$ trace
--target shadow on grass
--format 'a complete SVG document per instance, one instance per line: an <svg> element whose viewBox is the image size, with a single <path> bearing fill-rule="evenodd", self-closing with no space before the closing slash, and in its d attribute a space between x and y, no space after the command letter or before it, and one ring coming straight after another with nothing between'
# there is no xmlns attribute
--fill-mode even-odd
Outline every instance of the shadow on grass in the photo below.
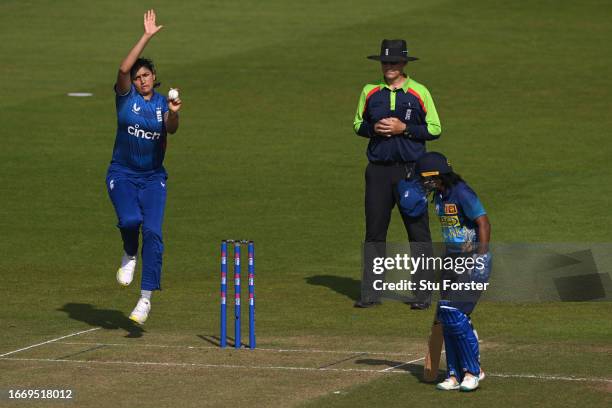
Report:
<svg viewBox="0 0 612 408"><path fill-rule="evenodd" d="M220 347L221 345L220 341L220 337L215 335L197 335L199 338L215 346ZM235 345L235 340L233 337L227 336L227 346L230 347L234 347ZM241 347L246 347L247 345L243 343L242 342Z"/></svg>
<svg viewBox="0 0 612 408"><path fill-rule="evenodd" d="M336 292L345 296L354 301L360 299L361 293L361 284L360 280L346 277L330 275L316 275L305 278L307 284L328 287Z"/></svg>
<svg viewBox="0 0 612 408"><path fill-rule="evenodd" d="M102 309L98 309L94 306L90 304L78 303L68 303L56 310L66 312L69 318L89 324L90 326L101 327L105 329L124 329L127 333L126 338L141 338L145 330L132 321L123 313L116 310Z"/></svg>
<svg viewBox="0 0 612 408"><path fill-rule="evenodd" d="M392 370L399 370L404 371L409 373L415 377L421 382L426 382L423 377L423 366L421 365L410 363L406 363L401 361L397 361L378 359L361 359L356 361L357 364L361 364L375 366L380 367L381 365L391 367L396 367ZM444 373L438 371L438 378Z"/></svg>

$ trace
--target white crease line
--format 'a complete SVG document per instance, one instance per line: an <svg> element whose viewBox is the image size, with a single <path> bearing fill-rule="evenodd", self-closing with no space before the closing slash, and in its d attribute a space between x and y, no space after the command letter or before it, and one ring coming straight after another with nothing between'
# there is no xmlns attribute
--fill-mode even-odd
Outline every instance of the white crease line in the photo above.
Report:
<svg viewBox="0 0 612 408"><path fill-rule="evenodd" d="M183 367L218 368L245 369L257 369L280 370L311 371L355 372L380 373L379 370L366 369L318 368L314 367L270 366L232 365L228 364L185 363L181 363L145 362L123 361L78 360L64 359L23 358L10 358L0 358L0 361L4 360L9 361L25 361L48 362L62 362L86 364L102 364L119 365L123 364L127 365L148 366ZM397 371L394 373L403 373L403 371Z"/></svg>
<svg viewBox="0 0 612 408"><path fill-rule="evenodd" d="M552 375L523 374L510 374L490 373L487 371L485 376L504 378L513 378L536 379L548 380L567 381L594 382L605 382L612 383L612 379L606 378L594 378L558 376Z"/></svg>
<svg viewBox="0 0 612 408"><path fill-rule="evenodd" d="M383 371L370 369L330 368L302 367L280 366L261 366L241 365L219 364L185 363L140 362L126 361L108 361L57 359L29 358L10 358L0 358L0 361L24 361L47 362L59 362L84 364L117 365L154 366L177 367L226 368L235 369L257 369L280 370L303 371L321 371L344 372L360 372L380 374L410 374L409 372L402 370ZM555 381L605 382L612 383L612 379L606 378L586 378L548 375L526 374L514 374L492 373L487 372L488 376L504 378L518 378L535 379Z"/></svg>
<svg viewBox="0 0 612 408"><path fill-rule="evenodd" d="M415 354L411 352L400 353L394 352L384 352L376 351L378 352L362 351L340 350L331 350L309 349L282 349L262 348L258 348L259 350L281 352L293 352L316 353L324 353L347 354L361 354L378 355L401 356L407 356L413 354Z"/></svg>
<svg viewBox="0 0 612 408"><path fill-rule="evenodd" d="M40 343L28 346L20 349L5 353L0 355L0 358L17 353L23 351L40 346L51 343L67 338L94 331L100 329L100 327L96 327L94 328L74 333L54 339Z"/></svg>
<svg viewBox="0 0 612 408"><path fill-rule="evenodd" d="M219 346L197 346L175 345L168 345L146 344L139 344L117 343L88 342L57 342L57 344L70 345L81 345L102 346L113 347L117 346L132 347L146 347L159 348L198 349L219 349ZM231 348L233 351L234 349L232 346Z"/></svg>
<svg viewBox="0 0 612 408"><path fill-rule="evenodd" d="M416 353L410 352L400 353L396 352L368 351L333 350L307 349L285 349L263 348L259 347L253 350L248 349L248 352L259 351L284 352L320 353L341 354L363 354L376 355L399 356L409 356ZM220 347L216 346L197 346L175 345L142 344L114 343L82 342L58 342L58 344L75 345L86 345L113 346L136 347L172 348L185 349L213 349L220 350ZM230 350L235 350L232 346Z"/></svg>
<svg viewBox="0 0 612 408"><path fill-rule="evenodd" d="M422 357L417 359L402 363L398 365L389 367L384 369L380 370L380 372L386 372L391 371L394 369L410 364L415 363L417 362L425 359L425 357Z"/></svg>
<svg viewBox="0 0 612 408"><path fill-rule="evenodd" d="M386 371L391 370L395 368L402 367L402 366L417 362L425 359L427 357L421 357L421 358L406 362L398 365L381 370L381 371L385 372ZM441 353L442 354L446 353L445 352L444 349Z"/></svg>

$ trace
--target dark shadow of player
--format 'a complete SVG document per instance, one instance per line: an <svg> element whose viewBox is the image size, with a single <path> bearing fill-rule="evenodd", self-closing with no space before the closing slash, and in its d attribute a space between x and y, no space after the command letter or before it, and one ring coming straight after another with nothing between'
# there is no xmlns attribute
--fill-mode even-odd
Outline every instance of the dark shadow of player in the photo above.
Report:
<svg viewBox="0 0 612 408"><path fill-rule="evenodd" d="M196 336L201 339L214 346L220 347L221 345L221 340L219 336L213 335L200 334ZM234 347L235 345L235 340L234 338L230 336L226 336L227 342L227 346L230 347ZM241 347L247 347L248 345L244 343L241 343Z"/></svg>
<svg viewBox="0 0 612 408"><path fill-rule="evenodd" d="M373 366L386 366L389 368L393 367L393 369L387 371L404 371L411 374L415 377L421 382L425 382L423 376L423 365L416 364L412 363L408 363L400 361L396 361L380 359L362 359L354 361L358 364L363 364ZM443 372L439 370L439 376L443 374Z"/></svg>
<svg viewBox="0 0 612 408"><path fill-rule="evenodd" d="M114 330L119 329L124 329L127 333L126 338L137 338L141 337L145 331L123 313L116 310L102 309L98 309L90 304L78 303L68 303L56 310L66 312L69 318L89 324L91 326Z"/></svg>
<svg viewBox="0 0 612 408"><path fill-rule="evenodd" d="M355 279L346 277L330 275L316 275L305 278L306 282L311 285L322 286L327 287L342 295L346 296L354 301L360 299L361 295L361 282Z"/></svg>

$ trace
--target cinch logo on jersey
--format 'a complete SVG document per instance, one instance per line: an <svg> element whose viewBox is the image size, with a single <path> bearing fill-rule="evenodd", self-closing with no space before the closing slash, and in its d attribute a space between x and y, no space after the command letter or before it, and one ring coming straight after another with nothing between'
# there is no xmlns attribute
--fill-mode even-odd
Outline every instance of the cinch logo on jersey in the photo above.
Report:
<svg viewBox="0 0 612 408"><path fill-rule="evenodd" d="M157 140L160 138L161 134L157 132L152 132L146 131L142 129L139 129L140 125L136 124L128 127L127 130L129 134L138 138L143 138L149 140Z"/></svg>

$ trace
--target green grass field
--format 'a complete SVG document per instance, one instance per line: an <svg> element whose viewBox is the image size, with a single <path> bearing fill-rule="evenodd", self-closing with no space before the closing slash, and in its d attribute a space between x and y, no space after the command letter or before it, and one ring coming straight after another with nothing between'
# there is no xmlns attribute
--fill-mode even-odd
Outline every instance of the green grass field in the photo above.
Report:
<svg viewBox="0 0 612 408"><path fill-rule="evenodd" d="M359 292L361 242L364 234L363 197L366 141L352 133L352 119L362 84L379 77L379 66L364 57L377 52L381 38L407 38L411 52L422 60L408 66L409 74L430 88L443 124L443 136L428 148L445 152L480 196L489 213L495 242L610 242L612 214L607 211L612 193L610 52L612 4L602 1L463 2L270 1L94 2L60 0L28 2L6 0L0 3L0 71L2 132L0 230L0 299L0 388L74 388L74 406L263 406L345 407L441 405L482 406L610 406L612 388L610 303L481 304L473 316L482 340L483 367L490 375L474 394L442 393L418 379L433 311L413 312L400 302L362 311L351 307ZM144 54L155 59L163 90L179 86L184 103L179 133L170 138L165 164L169 173L165 233L163 292L155 294L150 320L140 329L126 318L138 298L138 285L120 289L114 275L122 252L115 216L103 182L111 155L116 125L112 87L120 61L142 33L142 12L153 6L164 29L152 41ZM257 242L257 329L259 350L218 350L214 345L218 330L218 245L220 238L246 236ZM388 240L406 240L399 217L395 213ZM0 406L49 406L41 404L0 399ZM86 330L91 331L7 355L22 348ZM69 98L67 92L93 92L93 98Z"/></svg>

